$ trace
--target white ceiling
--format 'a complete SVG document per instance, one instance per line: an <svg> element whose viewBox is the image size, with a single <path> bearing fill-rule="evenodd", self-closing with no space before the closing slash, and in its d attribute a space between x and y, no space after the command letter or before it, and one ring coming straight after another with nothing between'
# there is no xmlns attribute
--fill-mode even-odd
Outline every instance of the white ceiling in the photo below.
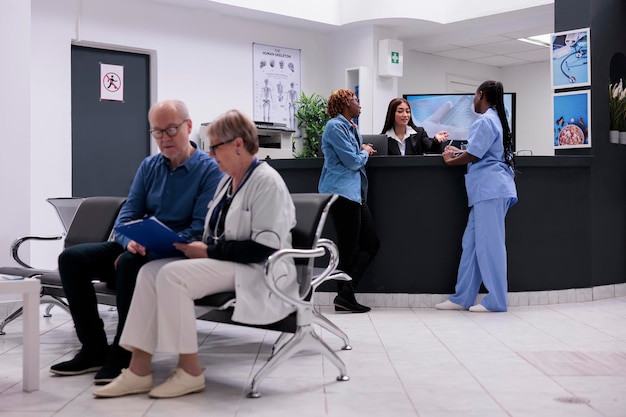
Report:
<svg viewBox="0 0 626 417"><path fill-rule="evenodd" d="M554 4L548 4L531 8L452 23L442 24L416 19L379 19L350 24L345 26L378 26L389 29L397 33L397 38L403 42L405 50L408 50L498 67L503 67L550 61L550 48L535 45L517 40L518 38L539 35L554 32ZM323 32L333 32L342 28L337 26L313 22L265 12L231 6L204 0L148 0L183 7L209 9L220 14L286 26L301 28Z"/></svg>
<svg viewBox="0 0 626 417"><path fill-rule="evenodd" d="M402 40L406 49L451 58L499 67L550 61L550 48L516 40L519 38L540 35L554 32L554 5L548 5L523 10L443 25L430 22L419 22L407 23L400 28L398 38ZM422 23L424 27L417 29Z"/></svg>

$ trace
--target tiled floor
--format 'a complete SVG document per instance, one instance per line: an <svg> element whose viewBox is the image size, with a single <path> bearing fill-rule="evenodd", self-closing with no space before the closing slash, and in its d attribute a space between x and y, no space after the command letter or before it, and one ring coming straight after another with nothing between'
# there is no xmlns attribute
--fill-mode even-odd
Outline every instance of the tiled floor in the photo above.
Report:
<svg viewBox="0 0 626 417"><path fill-rule="evenodd" d="M337 371L329 362L316 355L303 354L292 359L263 382L261 399L247 399L245 393L252 374L267 358L277 333L198 321L202 359L208 388L202 393L171 400L153 400L144 395L116 399L96 400L91 396L93 374L74 377L53 377L48 371L49 365L72 356L78 346L70 317L55 307L53 318L41 319L41 391L24 394L21 384L21 323L11 323L6 328L7 334L0 337L0 416L42 417L47 416L235 416L239 417L322 416L352 417L383 416L403 417L468 416L486 417L511 416L529 417L626 416L626 296L586 302L512 307L508 313L476 313L435 310L431 308L377 308L365 315L336 314L325 308L326 314L349 334L354 350L341 352L339 339L323 331L322 336L347 364L351 381L336 382ZM175 362L174 356L158 355L154 364L157 382L165 378ZM116 314L103 308L103 315L110 329L114 326Z"/></svg>

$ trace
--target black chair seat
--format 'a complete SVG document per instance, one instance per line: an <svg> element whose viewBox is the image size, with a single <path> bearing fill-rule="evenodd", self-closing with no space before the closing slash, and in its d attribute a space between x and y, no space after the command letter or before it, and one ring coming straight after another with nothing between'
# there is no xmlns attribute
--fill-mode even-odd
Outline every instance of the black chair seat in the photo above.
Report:
<svg viewBox="0 0 626 417"><path fill-rule="evenodd" d="M82 199L71 199L81 201L73 216L64 240L64 248L83 243L106 242L110 237L113 226L119 212L127 197L99 196ZM0 268L0 274L17 275L25 277L35 277L41 280L41 304L49 304L44 315L49 317L52 306L57 305L69 312L69 307L63 299L65 297L59 275L57 270L34 268L19 257L19 248L26 241L44 241L61 240L63 236L29 236L17 238L11 246L12 258L23 267L8 266ZM97 298L99 303L110 305L115 305L115 292L102 283L96 283L95 286ZM22 314L21 308L0 323L0 334L3 334L3 327Z"/></svg>
<svg viewBox="0 0 626 417"><path fill-rule="evenodd" d="M42 269L19 267L8 266L6 267L0 267L0 274L9 275L14 275L28 278L35 277L42 274L46 273L51 271L48 269Z"/></svg>
<svg viewBox="0 0 626 417"><path fill-rule="evenodd" d="M256 325L237 322L232 320L232 316L234 309L232 306L225 309L215 309L201 315L197 319L208 321L255 328L288 333L295 333L297 329L297 313L295 312L277 322L265 325Z"/></svg>
<svg viewBox="0 0 626 417"><path fill-rule="evenodd" d="M196 305L210 307L219 308L227 304L229 301L234 300L236 295L234 291L229 292L225 292L213 294L204 297L200 299L194 301Z"/></svg>

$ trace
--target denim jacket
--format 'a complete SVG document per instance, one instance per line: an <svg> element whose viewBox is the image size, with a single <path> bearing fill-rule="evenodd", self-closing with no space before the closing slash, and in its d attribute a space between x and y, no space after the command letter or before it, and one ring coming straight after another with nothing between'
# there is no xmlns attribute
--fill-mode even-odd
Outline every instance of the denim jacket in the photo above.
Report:
<svg viewBox="0 0 626 417"><path fill-rule="evenodd" d="M319 193L333 193L361 204L366 201L368 184L365 167L369 157L368 152L361 150L362 140L361 135L356 127L341 114L327 122L322 138L322 150L325 158L318 186Z"/></svg>

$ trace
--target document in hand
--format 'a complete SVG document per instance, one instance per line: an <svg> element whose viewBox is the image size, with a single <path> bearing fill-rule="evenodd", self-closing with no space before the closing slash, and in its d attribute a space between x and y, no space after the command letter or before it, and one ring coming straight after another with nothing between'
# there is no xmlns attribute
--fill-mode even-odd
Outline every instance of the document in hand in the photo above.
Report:
<svg viewBox="0 0 626 417"><path fill-rule="evenodd" d="M159 221L156 217L153 216L148 218L132 221L119 225L115 227L115 232L123 235L133 240L147 248L149 250L154 252L163 257L171 257L182 256L181 252L175 249L173 242L189 243L187 239L181 236L172 230L166 225Z"/></svg>

